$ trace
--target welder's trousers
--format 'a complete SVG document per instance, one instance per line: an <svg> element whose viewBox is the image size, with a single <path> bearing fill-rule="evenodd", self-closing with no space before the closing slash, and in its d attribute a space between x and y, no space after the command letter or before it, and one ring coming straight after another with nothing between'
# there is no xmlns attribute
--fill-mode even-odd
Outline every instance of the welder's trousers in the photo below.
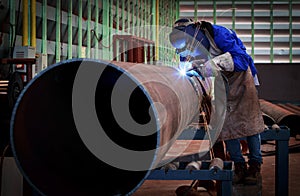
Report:
<svg viewBox="0 0 300 196"><path fill-rule="evenodd" d="M245 160L242 154L240 140L246 140L248 145L249 150L248 159L248 163L255 162L262 164L261 144L261 141L260 134L256 134L254 135L245 137L245 138L236 139L228 140L225 141L226 146L226 150L229 154L230 155L230 159L235 163L241 162L245 162Z"/></svg>

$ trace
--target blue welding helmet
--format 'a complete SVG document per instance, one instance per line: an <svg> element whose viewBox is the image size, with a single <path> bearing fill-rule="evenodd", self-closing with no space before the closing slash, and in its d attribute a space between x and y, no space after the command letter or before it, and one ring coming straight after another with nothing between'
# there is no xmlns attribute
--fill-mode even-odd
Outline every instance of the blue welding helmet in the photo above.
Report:
<svg viewBox="0 0 300 196"><path fill-rule="evenodd" d="M170 42L172 46L176 48L176 53L181 54L179 55L185 57L188 55L195 57L200 56L204 56L202 55L207 54L207 52L203 52L208 50L210 45L209 41L202 31L197 25L201 25L190 21L182 21L183 20L182 18L180 22L176 21L174 26L172 31L169 36ZM178 24L180 25L176 25L176 22Z"/></svg>
<svg viewBox="0 0 300 196"><path fill-rule="evenodd" d="M170 42L174 48L179 49L184 48L186 44L186 35L185 30L188 25L193 24L193 23L192 19L183 18L178 20L174 23L174 25L172 31L169 35L169 38Z"/></svg>
<svg viewBox="0 0 300 196"><path fill-rule="evenodd" d="M181 28L184 30L179 30L178 28L174 28L170 34L169 35L169 39L172 46L177 49L181 49L185 47L186 45L186 35L185 30L184 32L185 27Z"/></svg>

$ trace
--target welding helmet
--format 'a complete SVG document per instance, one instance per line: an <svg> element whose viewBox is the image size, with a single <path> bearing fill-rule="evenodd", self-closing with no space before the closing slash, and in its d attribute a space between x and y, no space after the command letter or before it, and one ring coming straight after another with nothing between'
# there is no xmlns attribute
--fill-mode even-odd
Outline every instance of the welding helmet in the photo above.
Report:
<svg viewBox="0 0 300 196"><path fill-rule="evenodd" d="M169 36L170 42L172 46L176 48L176 53L179 54L184 57L188 55L195 57L204 55L204 51L208 50L209 46L210 46L209 41L200 27L200 23L196 23L194 22L190 19L178 19L174 24L172 31Z"/></svg>
<svg viewBox="0 0 300 196"><path fill-rule="evenodd" d="M169 38L170 42L174 48L179 49L184 48L184 47L186 44L186 37L185 28L189 25L194 23L192 19L182 18L184 19L180 19L175 22L171 33L169 34Z"/></svg>

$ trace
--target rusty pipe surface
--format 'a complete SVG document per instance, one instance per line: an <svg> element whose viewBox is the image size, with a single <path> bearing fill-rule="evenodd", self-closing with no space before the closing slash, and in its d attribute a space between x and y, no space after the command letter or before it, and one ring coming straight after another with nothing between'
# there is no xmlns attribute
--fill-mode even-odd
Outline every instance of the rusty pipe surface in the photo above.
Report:
<svg viewBox="0 0 300 196"><path fill-rule="evenodd" d="M298 123L300 120L300 115L297 114L291 111L279 106L276 104L270 102L263 99L260 99L260 105L262 112L268 115L273 118L278 125L285 126L289 127L291 130L291 135L293 135L298 132L299 134L299 127Z"/></svg>
<svg viewBox="0 0 300 196"><path fill-rule="evenodd" d="M262 111L266 114L270 116L274 119L276 123L279 123L287 117L295 115L294 114L294 113L279 106L268 101L261 99L260 100L260 104Z"/></svg>
<svg viewBox="0 0 300 196"><path fill-rule="evenodd" d="M295 106L291 104L284 104L281 103L277 104L277 105L289 111L298 115L300 115L300 110L298 109L297 111L297 106Z"/></svg>
<svg viewBox="0 0 300 196"><path fill-rule="evenodd" d="M290 104L292 103L289 103L285 104L285 105L291 108L295 111L296 111L297 114L300 114L300 106L298 105Z"/></svg>
<svg viewBox="0 0 300 196"><path fill-rule="evenodd" d="M11 140L12 150L18 166L26 180L42 195L130 195L143 183L152 168L158 167L160 162L169 148L187 125L199 115L199 105L201 101L201 88L196 90L187 77L180 77L177 70L173 67L114 62L86 59L71 59L51 66L32 79L20 95L14 109L11 122Z"/></svg>

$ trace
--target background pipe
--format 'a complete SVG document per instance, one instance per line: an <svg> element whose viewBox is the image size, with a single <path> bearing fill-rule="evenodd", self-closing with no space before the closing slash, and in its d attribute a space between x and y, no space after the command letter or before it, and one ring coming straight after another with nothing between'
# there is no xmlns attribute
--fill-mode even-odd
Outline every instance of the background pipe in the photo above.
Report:
<svg viewBox="0 0 300 196"><path fill-rule="evenodd" d="M68 23L67 21L68 27L68 48L67 53L68 59L72 59L73 56L72 52L73 52L72 48L73 42L73 32L72 28L73 28L72 18L73 10L73 6L72 1L69 1L68 6ZM96 16L96 20L97 18L99 16ZM98 13L97 10L96 13ZM96 24L98 24L97 22Z"/></svg>
<svg viewBox="0 0 300 196"><path fill-rule="evenodd" d="M56 22L55 29L55 61L58 62L61 60L61 0L56 0L55 17ZM82 28L78 29L81 30L81 29Z"/></svg>
<svg viewBox="0 0 300 196"><path fill-rule="evenodd" d="M299 105L295 105L290 103L288 103L285 105L295 110L297 114L300 114L300 106Z"/></svg>
<svg viewBox="0 0 300 196"><path fill-rule="evenodd" d="M29 41L28 38L28 13L29 15L28 10L28 0L23 0L22 3L23 1L23 6L22 27L22 44L23 46L27 46L29 45L28 42Z"/></svg>
<svg viewBox="0 0 300 196"><path fill-rule="evenodd" d="M42 3L42 50L41 48L42 54L47 54L47 19L48 15L47 10L47 0L43 0ZM68 44L70 44L69 42Z"/></svg>
<svg viewBox="0 0 300 196"><path fill-rule="evenodd" d="M289 111L298 115L300 115L300 110L298 106L298 110L296 105L288 104L284 104L280 103L278 104L277 105Z"/></svg>
<svg viewBox="0 0 300 196"><path fill-rule="evenodd" d="M30 3L30 15L31 19L30 17L31 22L30 23L31 27L30 31L31 35L30 38L30 42L32 47L36 48L36 0L31 0Z"/></svg>
<svg viewBox="0 0 300 196"><path fill-rule="evenodd" d="M10 0L9 3L9 18L11 26L9 35L9 39L10 47L13 47L14 38L16 33L16 4L15 0ZM13 51L10 52L13 53ZM13 56L13 54L10 55ZM19 3L21 3L20 1ZM20 11L19 9L18 11Z"/></svg>
<svg viewBox="0 0 300 196"><path fill-rule="evenodd" d="M274 119L276 124L283 126L287 126L291 131L291 135L293 135L299 133L298 126L299 120L300 122L300 115L297 114L291 111L281 107L276 104L270 102L263 99L260 99L260 104L262 112L268 115Z"/></svg>
<svg viewBox="0 0 300 196"><path fill-rule="evenodd" d="M82 29L83 29L82 27L83 17L82 19L83 13L82 14L83 10L83 0L78 0L78 19L77 23L78 27L77 38L78 42L77 53L77 57L81 58L82 56L83 58L82 49L82 40L83 42Z"/></svg>
<svg viewBox="0 0 300 196"><path fill-rule="evenodd" d="M151 169L159 166L166 152L183 130L198 116L202 90L194 87L187 77L180 77L177 70L173 67L115 62L109 63L105 61L82 59L73 59L58 63L49 67L30 81L19 97L14 109L11 122L11 140L12 150L18 166L26 180L42 194L51 195L124 195L133 193L143 182L147 177ZM99 123L103 130L104 136L91 138L100 151L108 151L107 157L116 160L112 165L104 158L99 158L97 153L91 149L82 135L88 133L96 127L93 123ZM123 122L116 116L128 109L131 117ZM135 156L119 153L119 148L131 151ZM111 141L118 147L110 147L104 146ZM91 121L95 114L97 122ZM132 131L124 127L131 126ZM114 113L114 109L119 110L119 113ZM143 162L143 167L136 163ZM102 139L107 137L107 141ZM147 152L147 156L142 155ZM92 104L93 108L89 108Z"/></svg>

